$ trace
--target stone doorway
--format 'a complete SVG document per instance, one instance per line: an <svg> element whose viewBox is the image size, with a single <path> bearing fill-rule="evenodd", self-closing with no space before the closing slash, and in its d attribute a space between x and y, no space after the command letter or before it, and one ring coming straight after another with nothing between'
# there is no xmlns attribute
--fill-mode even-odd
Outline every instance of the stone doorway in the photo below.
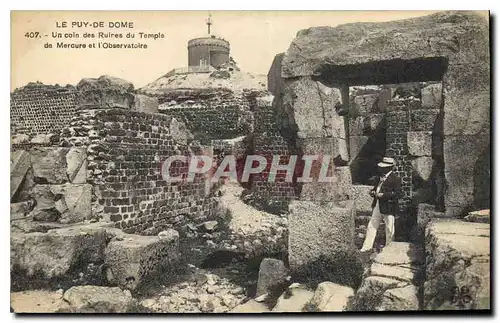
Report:
<svg viewBox="0 0 500 323"><path fill-rule="evenodd" d="M383 156L393 157L396 161L394 172L401 179L404 196L400 201L400 219L397 223L396 233L399 240L406 240L416 223L416 212L419 203L433 204L439 210L443 208L444 196L443 125L443 98L441 81L416 82L371 86L356 86L350 88L349 128L350 166L354 185L359 185L363 192L370 190L377 172L377 164ZM381 225L380 242L384 241L384 229Z"/></svg>
<svg viewBox="0 0 500 323"><path fill-rule="evenodd" d="M347 111L345 122L348 138L349 162L356 198L367 202L357 215L369 216L371 200L366 198L377 172L377 164L385 155L396 159L395 171L402 181L404 196L400 203L400 207L403 220L398 221L400 228L396 228L397 239L407 240L409 232L416 222L416 210L419 203L433 204L437 210L444 209L443 197L445 190L443 152L443 91L442 82L448 63L445 58L436 57L410 60L397 59L350 65L331 65L323 67L321 78L325 85L341 89L343 110Z"/></svg>
<svg viewBox="0 0 500 323"><path fill-rule="evenodd" d="M443 122L442 118L443 100L441 82L412 82L386 85L364 86L355 86L350 88L349 111L349 138L350 166L354 185L373 185L373 177L377 175L377 164L384 155L395 158L397 166L393 169L402 181L405 197L401 202L402 212L413 204L426 203L442 208L444 191L443 178L443 156L442 152L443 134Z"/></svg>

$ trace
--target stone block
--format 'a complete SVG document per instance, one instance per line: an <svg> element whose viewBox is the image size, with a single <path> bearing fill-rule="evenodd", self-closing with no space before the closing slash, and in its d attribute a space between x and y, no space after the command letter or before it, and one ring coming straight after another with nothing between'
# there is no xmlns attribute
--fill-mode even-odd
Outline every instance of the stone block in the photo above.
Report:
<svg viewBox="0 0 500 323"><path fill-rule="evenodd" d="M11 203L10 206L10 221L15 220L24 219L32 210L34 206L34 200L27 200L29 201L25 201L16 203Z"/></svg>
<svg viewBox="0 0 500 323"><path fill-rule="evenodd" d="M417 156L432 156L432 132L428 131L412 131L407 133L407 139L408 151L410 155Z"/></svg>
<svg viewBox="0 0 500 323"><path fill-rule="evenodd" d="M368 136L353 136L349 138L349 152L350 160L352 161L357 158L360 153L367 142L368 142L369 138Z"/></svg>
<svg viewBox="0 0 500 323"><path fill-rule="evenodd" d="M352 182L350 168L346 166L347 167L335 167L331 173L326 176L332 180L325 182L319 181L316 179L309 183L303 183L300 193L299 199L303 200L318 201L330 201L339 202L351 199L353 195Z"/></svg>
<svg viewBox="0 0 500 323"><path fill-rule="evenodd" d="M167 230L160 238L156 236L124 235L122 239L111 241L107 246L105 252L106 275L108 282L132 290L136 288L146 279L156 272L160 268L170 265L178 259L179 255L179 235L177 231L173 230Z"/></svg>
<svg viewBox="0 0 500 323"><path fill-rule="evenodd" d="M79 148L75 147L70 149L66 155L67 170L66 170L68 178L71 183L78 184L82 184L86 183L87 175L87 152L85 148Z"/></svg>
<svg viewBox="0 0 500 323"><path fill-rule="evenodd" d="M260 96L256 97L256 103L257 107L262 108L269 108L271 107L273 103L274 95L268 95L264 96Z"/></svg>
<svg viewBox="0 0 500 323"><path fill-rule="evenodd" d="M362 115L366 115L372 113L376 113L380 112L378 104L379 93L374 93L370 94L364 94L356 95L353 100L351 109L353 114L357 116Z"/></svg>
<svg viewBox="0 0 500 323"><path fill-rule="evenodd" d="M434 162L434 160L430 157L419 157L411 161L412 165L413 173L414 176L418 176L421 180L427 181L431 179L430 177L432 173Z"/></svg>
<svg viewBox="0 0 500 323"><path fill-rule="evenodd" d="M98 264L103 262L104 258L104 249L106 245L106 232L104 228L97 223L89 225L81 225L58 229L53 229L46 232L34 232L30 233L14 232L11 233L11 269L16 267L21 270L26 271L28 277L41 273L48 278L61 277L70 273L70 270L81 270L90 263Z"/></svg>
<svg viewBox="0 0 500 323"><path fill-rule="evenodd" d="M424 260L423 249L417 245L405 242L393 242L388 246L384 247L381 253L377 254L374 260L375 263L390 265L413 264L422 264Z"/></svg>
<svg viewBox="0 0 500 323"><path fill-rule="evenodd" d="M345 311L348 303L349 299L354 296L354 290L350 287L340 285L335 283L329 282L323 282L318 285L310 304L314 308L318 311L324 312L337 311Z"/></svg>
<svg viewBox="0 0 500 323"><path fill-rule="evenodd" d="M158 109L159 105L158 98L145 95L141 94L135 94L134 100L134 104L132 108L133 111L148 113L158 113Z"/></svg>
<svg viewBox="0 0 500 323"><path fill-rule="evenodd" d="M421 94L422 108L440 109L442 104L442 83L437 83L435 84L431 84L426 86L421 89Z"/></svg>
<svg viewBox="0 0 500 323"><path fill-rule="evenodd" d="M459 220L434 220L427 226L425 239L426 259L426 280L424 284L424 308L428 310L451 309L490 309L490 230L490 225L483 223L472 223ZM454 288L468 287L467 293L472 301L460 307L460 302L452 302Z"/></svg>
<svg viewBox="0 0 500 323"><path fill-rule="evenodd" d="M92 215L92 209L91 205L92 199L92 184L70 184L69 183L62 185L52 185L50 189L54 197L55 208L61 213L60 223L73 223L85 221L90 219Z"/></svg>
<svg viewBox="0 0 500 323"><path fill-rule="evenodd" d="M349 132L350 138L354 136L362 136L364 135L365 123L366 116L359 116L355 117L349 118Z"/></svg>
<svg viewBox="0 0 500 323"><path fill-rule="evenodd" d="M33 168L33 174L35 178L35 182L43 184L61 184L68 181L67 172L67 166L66 155L70 149L66 148L39 147L31 150L30 152L32 168Z"/></svg>
<svg viewBox="0 0 500 323"><path fill-rule="evenodd" d="M96 79L94 78L84 78L78 83L77 88L80 93L78 105L87 107L88 108L121 108L128 109L133 105L134 97L132 93L134 88L132 83L122 79L108 76L102 76Z"/></svg>
<svg viewBox="0 0 500 323"><path fill-rule="evenodd" d="M383 311L418 311L419 309L418 288L413 285L409 285L404 287L386 290L382 296L382 302L376 310Z"/></svg>
<svg viewBox="0 0 500 323"><path fill-rule="evenodd" d="M274 286L283 283L288 275L288 271L283 261L276 259L268 258L264 258L260 265L258 278L257 287L256 297L269 293L270 289Z"/></svg>
<svg viewBox="0 0 500 323"><path fill-rule="evenodd" d="M19 145L29 143L30 138L28 135L24 134L16 134L11 136L11 144L14 145Z"/></svg>
<svg viewBox="0 0 500 323"><path fill-rule="evenodd" d="M326 86L307 77L303 77L292 81L285 81L283 92L284 93L282 105L284 114L288 116L287 122L293 122L302 138L319 137L328 137L332 136L331 120L337 115L335 107L341 100L340 90Z"/></svg>
<svg viewBox="0 0 500 323"><path fill-rule="evenodd" d="M370 274L374 276L386 277L402 281L412 282L415 278L417 272L416 268L398 266L396 265L386 265L377 263L373 263L370 269Z"/></svg>
<svg viewBox="0 0 500 323"><path fill-rule="evenodd" d="M305 307L311 300L314 294L314 292L308 290L300 286L294 288L290 288L286 291L279 297L275 306L272 310L272 312L284 313L285 312L303 312Z"/></svg>
<svg viewBox="0 0 500 323"><path fill-rule="evenodd" d="M364 128L364 134L369 134L381 129L385 128L385 114L371 114L367 116L366 116L364 120L364 125L363 130Z"/></svg>
<svg viewBox="0 0 500 323"><path fill-rule="evenodd" d="M60 218L61 214L56 208L55 201L56 198L54 194L51 190L51 185L36 185L33 190L33 197L36 203L35 209L33 211L33 219L36 221L57 222Z"/></svg>
<svg viewBox="0 0 500 323"><path fill-rule="evenodd" d="M470 210L470 206L474 203L475 191L481 184L488 181L490 171L481 172L482 176L477 176L477 171L488 167L484 160L484 152L490 149L490 138L488 134L472 136L451 136L445 137L444 144L444 158L445 170L444 170L447 187L444 198L447 216L463 216Z"/></svg>
<svg viewBox="0 0 500 323"><path fill-rule="evenodd" d="M235 307L231 310L230 309L229 313L261 313L270 312L270 311L264 304L257 302L254 300L250 300L247 302L242 304Z"/></svg>
<svg viewBox="0 0 500 323"><path fill-rule="evenodd" d="M439 119L440 109L422 109L418 110L412 110L410 113L410 131L433 131L434 128L441 126L437 124Z"/></svg>
<svg viewBox="0 0 500 323"><path fill-rule="evenodd" d="M189 141L193 139L194 137L184 123L179 121L174 118L172 118L172 119L169 126L170 133L173 139L179 143L186 145L187 145Z"/></svg>
<svg viewBox="0 0 500 323"><path fill-rule="evenodd" d="M381 302L383 293L387 290L392 288L396 288L402 285L407 285L407 283L402 282L396 279L386 277L374 276L368 276L363 280L361 285L356 292L354 299L354 309L364 311L375 311Z"/></svg>
<svg viewBox="0 0 500 323"><path fill-rule="evenodd" d="M10 162L10 177L11 181L10 186L10 199L12 200L22 185L22 184L31 165L30 155L26 151L22 150L16 150L11 153Z"/></svg>
<svg viewBox="0 0 500 323"><path fill-rule="evenodd" d="M484 209L486 210L482 210L469 212L469 214L464 218L466 221L478 223L490 223L490 210L488 209Z"/></svg>
<svg viewBox="0 0 500 323"><path fill-rule="evenodd" d="M11 292L10 297L11 312L23 314L58 313L63 312L69 308L67 304L63 299L63 289L55 291L41 290L27 290L16 292Z"/></svg>
<svg viewBox="0 0 500 323"><path fill-rule="evenodd" d="M305 265L321 256L331 256L338 252L353 248L354 244L355 227L354 218L354 205L353 201L349 201L345 207L341 208L331 202L293 201L289 204L290 213L288 222L289 228L288 244L289 250L289 264L292 269Z"/></svg>
<svg viewBox="0 0 500 323"><path fill-rule="evenodd" d="M350 136L369 136L373 134L377 131L381 129L385 129L386 125L385 118L385 114L376 113L378 114L370 114L362 116L358 116L354 118L349 118L349 132Z"/></svg>
<svg viewBox="0 0 500 323"><path fill-rule="evenodd" d="M59 140L59 136L54 134L37 134L32 138L30 142L33 144L40 145L46 145L57 144Z"/></svg>
<svg viewBox="0 0 500 323"><path fill-rule="evenodd" d="M63 299L69 304L71 313L125 313L129 312L135 308L136 302L129 290L123 290L118 287L111 287L86 285L84 286L74 286L64 292Z"/></svg>
<svg viewBox="0 0 500 323"><path fill-rule="evenodd" d="M313 180L310 182L302 183L302 188L300 198L308 200L332 200L336 201L348 199L351 195L351 190L352 182L349 167L337 167L334 165L339 156L339 152L337 148L335 138L302 138L297 140L297 145L301 150L304 155L317 155L319 159L327 155L330 157L329 162L329 170L326 176L332 180L328 182L319 181L319 177L321 172L321 165L320 160L313 162L310 175ZM297 175L302 176L302 171ZM300 165L300 161L296 164Z"/></svg>
<svg viewBox="0 0 500 323"><path fill-rule="evenodd" d="M448 100L448 94L445 102L444 127L444 132L446 136L457 135L474 135L482 132L490 128L491 100L489 91L481 91L473 94L467 94L467 100L464 100L462 94L455 98L454 99L453 94L459 94L454 91L450 94L450 99Z"/></svg>

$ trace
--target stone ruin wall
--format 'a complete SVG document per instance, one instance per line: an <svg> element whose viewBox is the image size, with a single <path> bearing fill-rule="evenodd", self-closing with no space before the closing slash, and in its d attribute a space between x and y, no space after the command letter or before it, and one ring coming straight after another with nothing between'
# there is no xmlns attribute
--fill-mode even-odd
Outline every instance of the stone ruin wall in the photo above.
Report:
<svg viewBox="0 0 500 323"><path fill-rule="evenodd" d="M285 82L295 82L312 77L328 84L348 82L356 84L386 84L395 83L394 78L399 78L406 82L435 80L441 80L444 97L443 104L443 154L445 183L444 196L445 216L450 217L459 217L478 207L488 207L489 191L489 174L484 170L488 165L490 145L490 81L488 25L483 17L469 12L444 12L419 18L376 24L357 24L332 27L313 28L299 32L283 58L281 75ZM401 72L404 64L414 64L414 70ZM417 118L432 117L428 109L428 116L418 112ZM310 104L314 104L314 99L309 99Z"/></svg>
<svg viewBox="0 0 500 323"><path fill-rule="evenodd" d="M161 113L174 116L185 123L187 127L202 144L213 147L214 156L232 153L240 157L250 154L264 156L268 162L267 168L259 174L252 174L248 184L243 183L244 186L249 187L254 194L263 198L285 203L295 197L295 191L292 183L287 183L284 179L283 172L280 171L274 183L268 182L269 170L273 154L285 156L281 162L285 164L292 148L281 132L277 124L276 112L272 106L272 96L266 91L245 90L241 93L233 93L229 90L213 89L205 89L203 90L177 90L158 96ZM247 137L239 152L232 151L229 144L224 145L224 140L237 138L243 136Z"/></svg>
<svg viewBox="0 0 500 323"><path fill-rule="evenodd" d="M97 79L83 79L73 91L74 104L66 107L72 117L49 128L34 127L36 132L13 131L13 150L25 150L30 154L41 149L43 160L41 167L48 167L51 162L56 162L59 168L56 172L65 173L69 162L65 156L74 155L77 150L79 158L79 178L85 178L81 184L87 184L81 208L90 210L79 220L90 219L110 221L126 232L133 233L153 234L165 228L181 228L187 223L199 223L215 216L217 204L213 198L213 187L205 182L201 175L196 177L194 182L166 183L161 177L161 164L168 156L177 155L208 154L217 157L231 153L243 158L248 154L287 155L288 146L275 126L271 104L272 98L267 91L246 90L237 94L222 89L178 90L156 97L137 93L131 84L123 80L103 77ZM280 200L293 198L293 186L279 177L276 184L268 183L266 174L253 176L246 186L259 194ZM39 105L41 109L45 103L40 97L40 89L33 96L30 86L16 91L17 97L13 96L12 115L20 114L24 107L15 98L30 95L30 105ZM43 208L52 210L57 198L53 193L46 193L47 204ZM72 184L67 176L55 182L46 179L42 180L46 185ZM244 136L245 141L234 144L229 140ZM179 164L175 171L180 172L187 170L187 165ZM12 124L19 129L19 119L13 118ZM31 119L31 123L44 124L42 119ZM268 140L270 134L275 137L273 141ZM42 183L35 183L35 191Z"/></svg>
<svg viewBox="0 0 500 323"><path fill-rule="evenodd" d="M177 155L189 156L197 150L188 146L187 138L176 137L175 121L173 117L116 109L100 110L81 110L75 125L84 129L90 128L90 132L79 134L83 137L69 137L68 142L80 139L89 140L87 148L89 164L88 176L95 187L96 193L103 208L103 214L126 232L162 231L162 228L179 227L189 220L201 221L211 214L215 203L208 198L204 180L198 175L193 182L166 183L161 174L162 162L170 156ZM187 163L177 163L174 176L187 172Z"/></svg>
<svg viewBox="0 0 500 323"><path fill-rule="evenodd" d="M77 94L76 89L71 86L64 87L56 86L48 86L38 83L30 83L21 90L15 90L11 95L11 132L32 135L48 133L56 133L60 131L64 125L68 124L75 113Z"/></svg>
<svg viewBox="0 0 500 323"><path fill-rule="evenodd" d="M57 205L61 195L66 196L66 203L78 209L70 212L71 222L94 219L111 220L115 225L127 232L154 234L166 228L179 227L187 221L203 221L212 215L215 205L203 180L199 177L192 183L166 183L161 176L161 162L169 156L180 154L188 156L200 151L201 147L196 145L190 146L192 136L182 123L178 122L171 116L151 113L154 99L134 94L129 85L112 89L107 84L96 86L93 80L79 84L75 106L68 106L68 111L72 111L72 118L49 128L33 127L38 133L20 131L14 135L12 144L13 154L20 154L32 164L30 170L19 191L12 202L17 202L32 197L36 202L41 221L57 218L60 210ZM34 95L31 88L25 88L17 91L12 98L12 115L18 115L25 107L18 98L30 97L31 102L23 104L38 105L43 112L46 102L40 99L39 91ZM32 118L30 122L42 125L46 120ZM19 129L19 119L13 118L14 129ZM179 165L176 170L180 172L185 165Z"/></svg>
<svg viewBox="0 0 500 323"><path fill-rule="evenodd" d="M272 200L282 204L287 202L295 197L295 191L293 183L286 182L282 171L277 172L274 182L268 182L271 161L274 155L278 155L283 156L279 162L283 164L288 163L288 156L293 153L292 148L287 140L280 131L277 122L277 118L275 109L268 101L262 100L257 100L255 111L255 130L253 138L253 145L252 150L254 154L265 157L267 161L267 167L261 173L251 175L250 181L251 181L252 192L261 198Z"/></svg>
<svg viewBox="0 0 500 323"><path fill-rule="evenodd" d="M213 139L230 139L249 134L253 131L253 114L249 99L252 93L246 92L236 94L229 90L223 89L200 89L198 90L173 90L167 93L157 96L160 104L159 109L161 113L170 115L185 123L188 128L193 134L195 138L205 145L209 145Z"/></svg>
<svg viewBox="0 0 500 323"><path fill-rule="evenodd" d="M355 86L350 89L349 145L351 171L355 188L367 195L372 186L370 179L377 173L376 163L384 156L394 157L396 161L395 172L402 181L402 186L405 197L399 201L402 214L409 214L420 203L434 204L438 211L444 209L444 183L442 115L443 94L441 82L417 82L377 86ZM370 202L358 211L357 237L360 243L364 238L368 217L371 213ZM381 227L381 237L385 236L383 227Z"/></svg>

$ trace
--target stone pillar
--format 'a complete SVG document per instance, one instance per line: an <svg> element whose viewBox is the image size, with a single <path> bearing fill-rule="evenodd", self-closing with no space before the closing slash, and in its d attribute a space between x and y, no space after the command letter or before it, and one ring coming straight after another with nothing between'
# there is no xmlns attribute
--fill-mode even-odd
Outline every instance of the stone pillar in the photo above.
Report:
<svg viewBox="0 0 500 323"><path fill-rule="evenodd" d="M392 100L388 102L387 111L386 142L387 148L386 152L387 156L394 158L396 163L393 170L394 172L401 180L404 197L400 201L400 211L404 213L408 211L408 207L411 201L412 187L412 167L409 155L407 140L407 133L410 129L410 117L411 105L415 106L419 101L411 98L400 100Z"/></svg>
<svg viewBox="0 0 500 323"><path fill-rule="evenodd" d="M288 139L283 136L279 130L276 120L276 111L269 105L262 105L258 104L254 107L255 119L255 126L253 144L253 154L265 157L267 162L267 166L265 170L257 174L251 175L251 187L253 192L262 197L283 201L289 200L295 197L295 193L293 183L285 181L284 175L279 172L273 182L268 181L270 166L274 155L278 155L282 156L280 164L284 164L288 163L288 158L292 153L289 149Z"/></svg>

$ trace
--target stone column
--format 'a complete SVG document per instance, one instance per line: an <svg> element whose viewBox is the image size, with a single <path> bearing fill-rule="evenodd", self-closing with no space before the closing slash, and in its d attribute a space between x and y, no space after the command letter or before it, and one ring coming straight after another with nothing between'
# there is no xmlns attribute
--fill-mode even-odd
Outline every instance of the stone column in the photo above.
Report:
<svg viewBox="0 0 500 323"><path fill-rule="evenodd" d="M411 201L412 187L412 167L409 155L407 140L407 134L410 129L410 117L411 105L418 104L411 97L410 99L396 100L389 101L387 106L386 127L386 155L395 159L396 164L393 171L401 180L404 197L400 201L400 211L404 213L408 211L408 207Z"/></svg>

